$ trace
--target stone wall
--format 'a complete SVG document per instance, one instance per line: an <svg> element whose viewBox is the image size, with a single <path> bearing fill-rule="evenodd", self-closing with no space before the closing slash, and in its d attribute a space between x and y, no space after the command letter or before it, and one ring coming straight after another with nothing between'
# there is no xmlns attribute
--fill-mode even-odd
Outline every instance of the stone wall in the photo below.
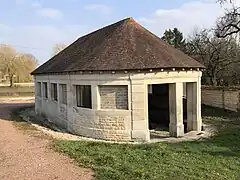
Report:
<svg viewBox="0 0 240 180"><path fill-rule="evenodd" d="M35 84L47 82L48 86L48 98L45 98L36 94L35 101L36 112L45 115L49 120L75 134L93 138L118 141L124 141L135 140L148 141L150 138L148 122L148 84L155 84L177 83L188 82L197 82L201 76L201 71L165 71L163 72L141 73L119 73L85 74L51 75L39 75L35 76ZM77 107L76 98L76 91L74 87L77 85L91 85L91 92L92 108L87 108ZM67 86L67 104L63 104L61 100L60 85L65 83ZM50 83L56 83L58 91L58 102L51 99ZM36 91L37 86L35 86Z"/></svg>
<svg viewBox="0 0 240 180"><path fill-rule="evenodd" d="M128 109L128 85L99 85L95 82L89 82L75 81L74 79L70 82L66 77L60 76L40 76L36 78L36 84L42 83L42 84L47 82L48 88L48 98L43 97L43 85L42 88L41 94L35 94L35 105L36 112L45 116L52 122L62 128L66 129L71 133L93 138L100 139L119 141L127 141L131 140L131 113ZM79 84L91 85L92 97L92 102L93 106L92 109L77 107L76 104L76 91L74 87ZM61 100L61 85L66 83L67 87L67 104L64 104ZM56 101L51 98L51 83L57 83L58 95L58 100ZM39 88L39 85L34 88ZM99 97L97 94L99 91Z"/></svg>
<svg viewBox="0 0 240 180"><path fill-rule="evenodd" d="M99 86L99 90L100 98L101 109L123 109L127 110L128 108L128 87L126 86Z"/></svg>
<svg viewBox="0 0 240 180"><path fill-rule="evenodd" d="M100 110L95 112L90 110L89 111L77 108L74 108L73 124L70 126L73 128L73 132L76 134L88 137L99 139L111 140L116 141L127 141L131 139L130 122L131 117L130 116L130 112L123 112L109 113L108 111L104 111Z"/></svg>
<svg viewBox="0 0 240 180"><path fill-rule="evenodd" d="M222 108L228 110L235 111L239 111L240 109L240 89L238 88L218 88L220 87L214 88L212 87L202 86L202 103L210 106Z"/></svg>

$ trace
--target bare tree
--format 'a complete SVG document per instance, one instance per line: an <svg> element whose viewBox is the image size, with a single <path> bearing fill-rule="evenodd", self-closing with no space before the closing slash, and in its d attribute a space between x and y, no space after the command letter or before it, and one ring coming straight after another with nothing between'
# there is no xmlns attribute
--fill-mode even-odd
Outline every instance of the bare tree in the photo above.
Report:
<svg viewBox="0 0 240 180"><path fill-rule="evenodd" d="M217 23L216 32L217 37L223 38L236 34L240 34L240 7L236 7L234 1L235 0L219 0L216 2L219 2L221 4L230 3L232 4L232 8L226 11L224 16L218 19Z"/></svg>
<svg viewBox="0 0 240 180"><path fill-rule="evenodd" d="M217 0L218 3L223 4L229 2L229 3L233 3L235 1L233 0Z"/></svg>
<svg viewBox="0 0 240 180"><path fill-rule="evenodd" d="M220 39L215 36L214 35L211 31L207 30L205 30L201 31L201 32L193 34L193 35L188 41L188 45L187 45L189 53L192 57L204 64L206 68L205 75L210 78L211 82L212 85L216 86L221 78L222 78L232 65L236 63L240 62L240 60L237 58L239 53L239 47L237 43L236 44L236 40L231 37L223 39Z"/></svg>
<svg viewBox="0 0 240 180"><path fill-rule="evenodd" d="M53 47L53 56L57 54L62 51L62 50L66 48L66 45L62 43L57 43L59 44L55 44Z"/></svg>

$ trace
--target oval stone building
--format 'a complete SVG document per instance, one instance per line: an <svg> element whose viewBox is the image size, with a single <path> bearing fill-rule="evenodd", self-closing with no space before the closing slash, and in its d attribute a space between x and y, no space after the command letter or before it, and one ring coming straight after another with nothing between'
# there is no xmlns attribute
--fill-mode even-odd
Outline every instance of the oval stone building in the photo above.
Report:
<svg viewBox="0 0 240 180"><path fill-rule="evenodd" d="M202 122L201 117L201 77L204 66L182 52L172 47L162 40L138 24L131 17L118 22L81 37L65 49L32 72L35 80L35 107L36 113L45 115L50 121L74 134L99 139L119 141L133 141L137 140L146 141L150 141L150 130L157 126L161 127L165 125L169 130L170 136L177 137L183 136L184 132L195 131L201 131Z"/></svg>

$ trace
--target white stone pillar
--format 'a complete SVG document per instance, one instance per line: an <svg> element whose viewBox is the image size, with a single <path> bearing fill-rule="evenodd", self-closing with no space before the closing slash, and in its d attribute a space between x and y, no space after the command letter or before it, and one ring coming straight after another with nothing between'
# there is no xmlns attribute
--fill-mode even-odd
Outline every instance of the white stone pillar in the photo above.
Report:
<svg viewBox="0 0 240 180"><path fill-rule="evenodd" d="M91 90L92 104L92 108L93 110L97 110L100 109L100 101L99 90L98 85L91 85Z"/></svg>
<svg viewBox="0 0 240 180"><path fill-rule="evenodd" d="M133 80L131 83L131 90L130 94L131 100L132 120L132 139L134 139L142 141L148 141L150 140L150 136L148 124L148 85L143 82L145 81L141 80Z"/></svg>
<svg viewBox="0 0 240 180"><path fill-rule="evenodd" d="M39 99L37 94L38 92L38 88L39 88L37 83L36 76L34 76L34 84L35 98L35 110L36 114L39 114L40 112L40 104Z"/></svg>
<svg viewBox="0 0 240 180"><path fill-rule="evenodd" d="M43 101L43 82L38 82L40 83L40 87L37 88L40 88L40 96L38 97L39 105L39 114L45 113L44 112L43 104L44 106Z"/></svg>
<svg viewBox="0 0 240 180"><path fill-rule="evenodd" d="M67 117L68 125L67 129L69 132L73 132L72 125L73 127L73 114L74 98L73 100L74 96L74 88L71 82L71 75L68 75L67 86Z"/></svg>
<svg viewBox="0 0 240 180"><path fill-rule="evenodd" d="M57 103L59 113L60 111L60 94L61 96L60 89L60 85L61 84L57 83Z"/></svg>
<svg viewBox="0 0 240 180"><path fill-rule="evenodd" d="M187 83L187 131L196 131L200 132L202 127L201 110L201 82L199 79L197 82Z"/></svg>
<svg viewBox="0 0 240 180"><path fill-rule="evenodd" d="M179 82L177 83L169 84L169 105L170 121L169 128L170 136L175 137L180 137L184 135L183 115L183 83Z"/></svg>

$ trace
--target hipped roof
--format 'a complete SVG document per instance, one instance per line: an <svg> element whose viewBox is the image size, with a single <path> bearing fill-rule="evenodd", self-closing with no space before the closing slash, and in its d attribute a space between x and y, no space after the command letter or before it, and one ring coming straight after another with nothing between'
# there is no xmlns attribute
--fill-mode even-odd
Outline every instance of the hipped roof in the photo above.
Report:
<svg viewBox="0 0 240 180"><path fill-rule="evenodd" d="M58 73L82 71L107 71L130 70L139 70L165 68L204 68L204 66L192 58L177 49L176 49L140 25L132 18L127 18L111 25L105 27L79 38L74 42L58 54L32 72L33 75L38 74Z"/></svg>

